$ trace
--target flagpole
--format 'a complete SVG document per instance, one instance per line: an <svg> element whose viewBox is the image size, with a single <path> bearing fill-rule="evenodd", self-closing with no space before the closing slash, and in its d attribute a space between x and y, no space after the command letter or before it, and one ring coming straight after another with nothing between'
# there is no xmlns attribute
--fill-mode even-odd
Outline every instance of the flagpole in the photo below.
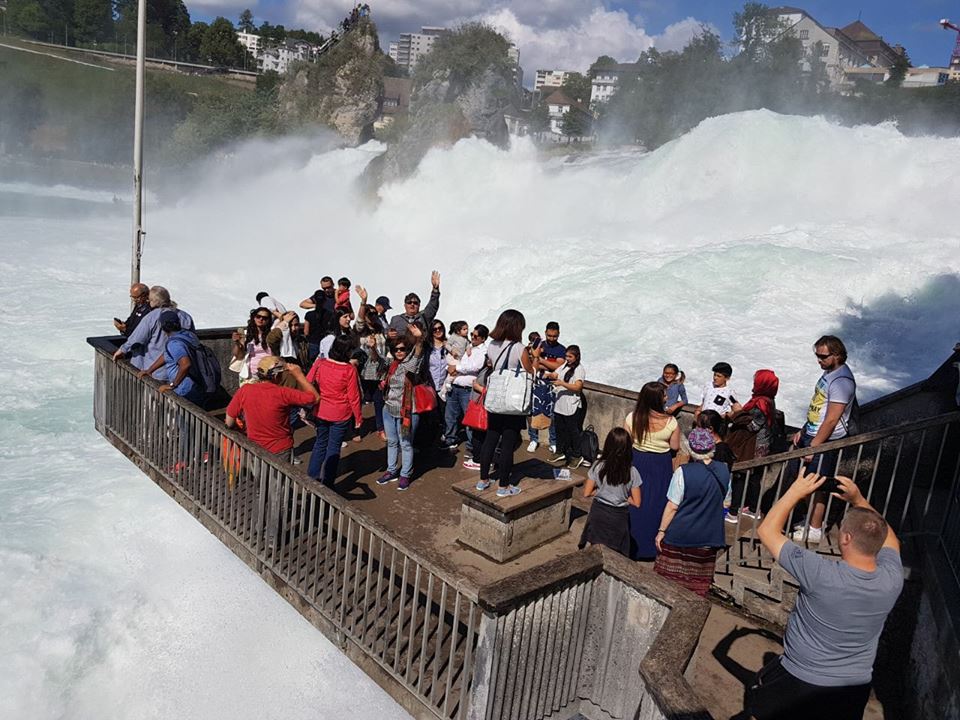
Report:
<svg viewBox="0 0 960 720"><path fill-rule="evenodd" d="M131 262L131 284L140 283L140 269L143 237L142 216L143 182L143 145L144 113L146 30L146 0L138 0L137 44L135 106L134 151L134 220Z"/></svg>

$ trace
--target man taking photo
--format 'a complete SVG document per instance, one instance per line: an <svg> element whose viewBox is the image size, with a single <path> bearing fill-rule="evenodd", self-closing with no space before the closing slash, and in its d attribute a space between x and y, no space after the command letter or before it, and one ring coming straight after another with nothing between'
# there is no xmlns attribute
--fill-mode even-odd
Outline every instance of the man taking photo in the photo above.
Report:
<svg viewBox="0 0 960 720"><path fill-rule="evenodd" d="M878 641L886 619L901 592L903 580L899 541L883 517L872 508L851 478L837 477L833 497L850 503L839 529L840 562L795 545L782 532L794 507L822 487L829 478L802 473L768 513L757 530L762 544L799 583L801 587L784 635L784 654L762 668L747 693L747 709L758 720L829 717L833 720L861 720L868 699Z"/></svg>

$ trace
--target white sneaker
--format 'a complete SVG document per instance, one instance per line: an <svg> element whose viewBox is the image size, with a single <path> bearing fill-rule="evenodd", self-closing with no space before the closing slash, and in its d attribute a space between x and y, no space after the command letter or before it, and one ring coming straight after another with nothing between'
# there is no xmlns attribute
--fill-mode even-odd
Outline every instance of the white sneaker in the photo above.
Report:
<svg viewBox="0 0 960 720"><path fill-rule="evenodd" d="M557 450L555 445L551 444L550 446L549 444L549 451L554 454L556 454Z"/></svg>
<svg viewBox="0 0 960 720"><path fill-rule="evenodd" d="M820 543L822 535L822 529L810 527L808 528L801 524L794 526L794 530L791 534L791 539L796 542Z"/></svg>
<svg viewBox="0 0 960 720"><path fill-rule="evenodd" d="M465 469L474 470L480 470L480 464L472 459L467 459L463 461L462 465Z"/></svg>
<svg viewBox="0 0 960 720"><path fill-rule="evenodd" d="M532 453L535 452L538 446L538 442L536 441L530 441L530 442L526 448L528 453Z"/></svg>

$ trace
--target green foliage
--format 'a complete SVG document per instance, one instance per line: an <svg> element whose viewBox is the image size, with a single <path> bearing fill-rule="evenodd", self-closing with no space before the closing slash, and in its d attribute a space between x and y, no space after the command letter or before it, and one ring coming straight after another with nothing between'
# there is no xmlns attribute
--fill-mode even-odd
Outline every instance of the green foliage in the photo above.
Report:
<svg viewBox="0 0 960 720"><path fill-rule="evenodd" d="M909 91L898 88L896 79L886 87L860 82L855 93L842 95L831 89L821 43L814 43L806 54L799 39L784 30L763 4L749 3L735 17L735 30L741 52L729 61L723 55L720 39L704 28L680 53L651 51L642 53L635 73L621 74L618 92L604 105L598 107L600 138L615 142L635 142L654 148L679 136L708 117L745 110L764 108L783 113L826 116L841 123L873 124L895 119L903 133L929 132L947 134L960 134L960 86ZM905 57L900 66L905 74L909 59Z"/></svg>
<svg viewBox="0 0 960 720"><path fill-rule="evenodd" d="M562 134L568 137L584 137L589 135L592 121L592 116L587 112L580 108L573 106L563 115L561 126Z"/></svg>
<svg viewBox="0 0 960 720"><path fill-rule="evenodd" d="M186 34L186 36L180 46L180 57L185 60L197 63L206 63L207 59L201 54L201 46L204 38L209 28L208 24L202 21L199 21L192 24Z"/></svg>
<svg viewBox="0 0 960 720"><path fill-rule="evenodd" d="M113 29L113 10L111 0L76 0L74 12L74 34L78 41L90 43L102 41L111 36Z"/></svg>
<svg viewBox="0 0 960 720"><path fill-rule="evenodd" d="M237 38L236 32L231 22L223 17L217 17L210 25L204 34L201 41L199 51L201 57L211 64L229 67L242 67L245 50Z"/></svg>
<svg viewBox="0 0 960 720"><path fill-rule="evenodd" d="M900 87L907 74L907 70L912 66L908 55L904 49L902 54L898 56L894 63L889 70L889 76L885 83L891 87Z"/></svg>
<svg viewBox="0 0 960 720"><path fill-rule="evenodd" d="M414 89L421 87L438 75L448 79L456 86L464 87L478 79L489 70L509 77L513 71L512 64L508 56L509 44L505 37L489 26L482 23L467 23L437 38L430 53L419 60L414 75Z"/></svg>
<svg viewBox="0 0 960 720"><path fill-rule="evenodd" d="M618 61L612 57L607 55L600 55L597 59L589 68L587 75L590 79L594 78L599 70L614 68L618 65Z"/></svg>
<svg viewBox="0 0 960 720"><path fill-rule="evenodd" d="M589 104L592 90L591 79L578 72L572 72L567 74L561 89L571 100L585 104Z"/></svg>
<svg viewBox="0 0 960 720"><path fill-rule="evenodd" d="M248 33L255 33L256 27L253 21L253 16L252 11L248 9L244 9L240 14L238 19L237 30Z"/></svg>
<svg viewBox="0 0 960 720"><path fill-rule="evenodd" d="M550 122L548 106L544 103L540 102L532 109L529 120L531 133L544 132L549 129Z"/></svg>

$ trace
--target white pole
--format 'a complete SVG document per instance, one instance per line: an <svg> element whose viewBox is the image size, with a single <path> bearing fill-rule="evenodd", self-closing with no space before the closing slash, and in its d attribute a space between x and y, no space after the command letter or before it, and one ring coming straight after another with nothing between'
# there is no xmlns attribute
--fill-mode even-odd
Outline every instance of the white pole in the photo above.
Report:
<svg viewBox="0 0 960 720"><path fill-rule="evenodd" d="M135 98L134 165L134 216L133 239L131 262L131 284L140 283L140 264L142 249L143 229L142 225L143 169L143 139L144 105L146 29L146 0L138 0L136 82Z"/></svg>

